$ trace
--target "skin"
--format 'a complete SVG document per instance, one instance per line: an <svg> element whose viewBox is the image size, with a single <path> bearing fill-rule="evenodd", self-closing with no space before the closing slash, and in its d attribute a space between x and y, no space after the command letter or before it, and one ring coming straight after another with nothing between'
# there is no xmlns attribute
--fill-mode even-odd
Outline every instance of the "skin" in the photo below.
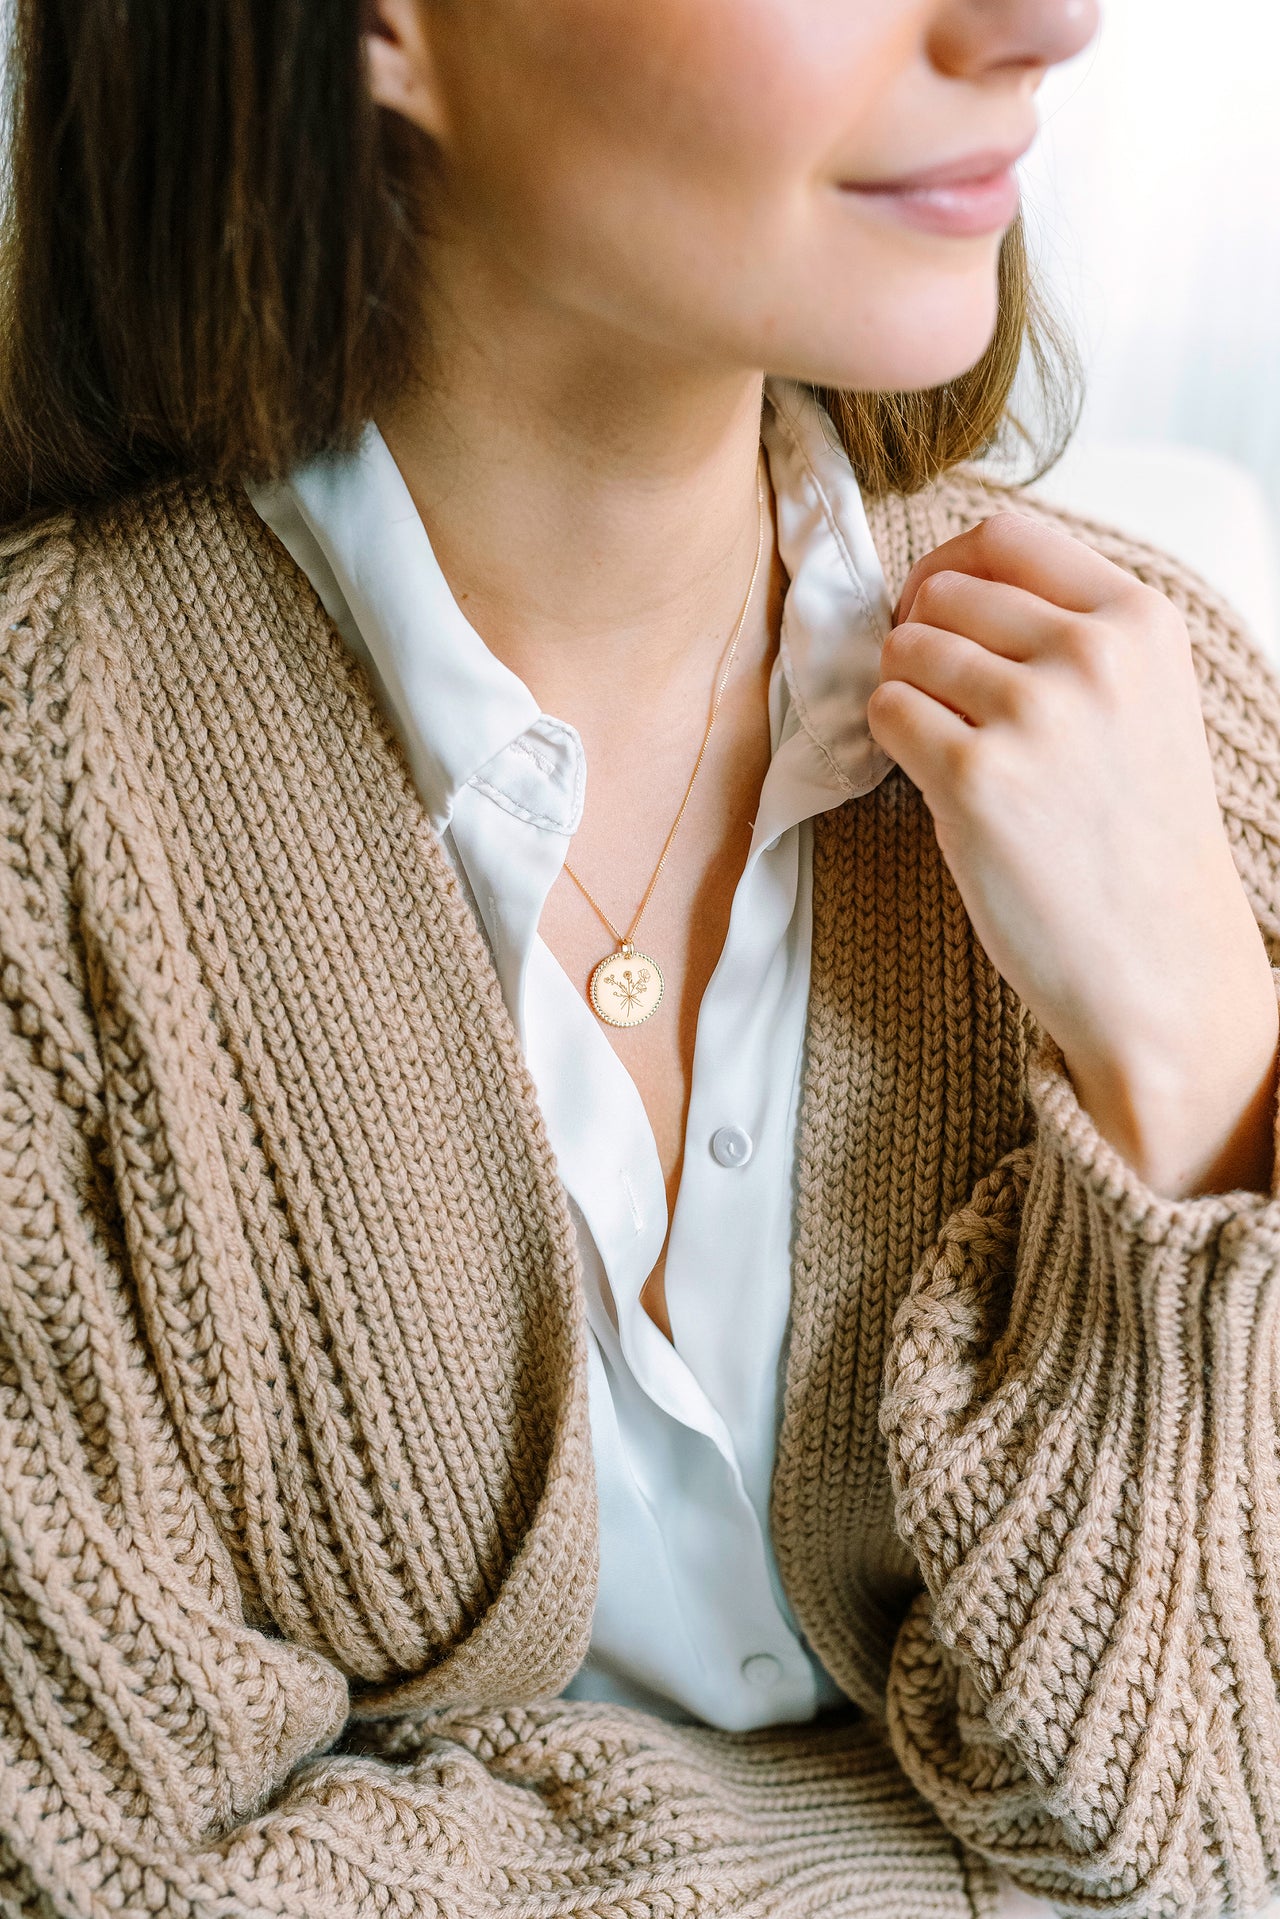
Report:
<svg viewBox="0 0 1280 1919"><path fill-rule="evenodd" d="M1036 131L1035 92L1049 67L1080 52L1098 28L1097 0L646 0L375 0L365 52L373 98L421 129L435 180L421 373L380 421L456 597L491 650L582 735L588 768L585 812L571 862L616 923L625 925L646 888L696 755L721 654L740 608L756 550L758 426L764 372L858 389L927 389L975 364L996 326L999 233L960 237L911 230L845 190L989 147L1023 147ZM1078 1093L1102 1132L1158 1190L1178 1194L1268 1183L1278 1014L1264 948L1228 850L1191 683L1186 630L1172 606L1074 540L1004 514L927 557L908 580L868 716L874 735L922 790L979 938L1062 1049ZM703 771L640 931L667 976L663 1011L634 1032L603 1028L639 1088L654 1129L671 1211L679 1186L698 1006L721 951L769 753L766 694L787 582L774 546L771 501L765 560ZM582 980L613 942L584 898L562 874L538 929L571 977ZM642 1301L668 1338L663 1252Z"/></svg>
<svg viewBox="0 0 1280 1919"><path fill-rule="evenodd" d="M1007 512L938 547L905 581L870 705L875 732L925 795L942 849L984 949L1063 1050L1076 1093L1105 1136L1156 1191L1175 1198L1242 1189L1269 1192L1273 1169L1280 1013L1267 951L1233 858L1218 804L1187 625L1169 599L1061 531Z"/></svg>

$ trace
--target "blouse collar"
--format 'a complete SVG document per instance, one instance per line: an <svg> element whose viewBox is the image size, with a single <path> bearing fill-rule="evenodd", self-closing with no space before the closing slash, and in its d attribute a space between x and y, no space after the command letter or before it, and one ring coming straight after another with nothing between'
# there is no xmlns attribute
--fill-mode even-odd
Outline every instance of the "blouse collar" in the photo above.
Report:
<svg viewBox="0 0 1280 1919"><path fill-rule="evenodd" d="M370 421L353 452L318 456L273 485L247 484L249 499L309 578L343 638L379 685L392 715L413 714L414 725L399 730L414 779L438 831L448 826L456 796L485 766L525 736L565 725L542 713L527 686L494 655L461 610L445 578L401 472L375 423ZM779 553L788 576L780 652L789 698L803 734L812 812L874 787L894 763L872 739L866 721L866 701L877 682L880 647L892 624L890 600L854 472L828 416L808 387L771 377L765 384L761 431L775 497ZM577 827L583 791L571 757L560 755L563 791L553 794L554 825L568 834Z"/></svg>

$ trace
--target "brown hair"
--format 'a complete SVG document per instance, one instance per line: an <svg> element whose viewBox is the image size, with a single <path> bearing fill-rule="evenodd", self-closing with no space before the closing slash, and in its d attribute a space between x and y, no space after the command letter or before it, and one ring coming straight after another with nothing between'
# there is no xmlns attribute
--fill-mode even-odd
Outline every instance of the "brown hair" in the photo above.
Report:
<svg viewBox="0 0 1280 1919"><path fill-rule="evenodd" d="M17 0L8 66L10 171L0 267L0 521L122 493L152 480L190 474L212 481L274 477L325 448L346 448L413 367L415 309L429 222L427 144L397 115L378 110L367 91L361 49L368 0ZM998 327L980 362L944 387L906 394L822 392L866 492L915 491L950 466L1001 443L1010 427L1030 446L1034 438L1008 405L1025 340L1039 376L1049 434L1039 473L1058 456L1078 417L1079 370L1071 343L1033 291L1020 219L1002 241Z"/></svg>

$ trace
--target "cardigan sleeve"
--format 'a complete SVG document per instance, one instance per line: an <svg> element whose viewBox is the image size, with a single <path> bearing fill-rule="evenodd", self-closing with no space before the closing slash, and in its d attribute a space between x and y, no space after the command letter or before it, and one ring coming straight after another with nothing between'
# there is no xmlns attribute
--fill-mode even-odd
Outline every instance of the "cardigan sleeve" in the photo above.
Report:
<svg viewBox="0 0 1280 1919"><path fill-rule="evenodd" d="M60 662L59 612L76 558L54 533L11 546L21 577L0 600L0 1487L0 1913L53 1919L418 1919L418 1915L507 1910L537 1881L548 1917L568 1910L582 1848L545 1787L584 1764L572 1717L495 1709L485 1720L491 1757L424 1729L394 1763L350 1748L348 1678L336 1661L288 1636L244 1596L233 1531L198 1486L173 1412L174 1383L149 1336L144 1274L182 1261L193 1270L217 1257L216 1236L199 1214L197 1114L123 1042L115 1000L137 975L110 979L69 858L67 816L75 814L112 886L117 928L150 881L121 851L121 795L110 786L91 813L84 805L84 677ZM159 1016L177 1024L178 989L152 927L143 959L154 965ZM208 1272L195 1271L190 1347L212 1339ZM621 1891L645 1871L625 1847L598 1870ZM207 1416L215 1427L244 1383L230 1371ZM129 1208L125 1185L154 1202Z"/></svg>
<svg viewBox="0 0 1280 1919"><path fill-rule="evenodd" d="M1062 1911L1205 1919L1255 1911L1280 1885L1280 1127L1275 1131L1271 1189L1167 1199L1148 1187L1098 1130L1077 1098L1060 1048L1038 1028L1027 1067L1029 1135L994 1166L941 1231L915 1273L892 1326L881 1410L898 1522L925 1580L895 1642L887 1699L889 1734L904 1769L952 1832ZM1280 684L1223 606L1187 604L1223 818L1280 986Z"/></svg>
<svg viewBox="0 0 1280 1919"><path fill-rule="evenodd" d="M108 1041L89 1014L73 940L59 938L60 853L44 810L51 781L36 775L28 736L0 742L5 781L0 856L0 1810L0 1912L77 1919L156 1915L226 1919L269 1914L354 1919L494 1908L555 1854L556 1822L544 1799L502 1784L459 1743L425 1737L406 1764L332 1751L348 1718L348 1685L336 1663L247 1619L232 1557L185 1464L141 1326L112 1170L116 1150L146 1162L144 1130L162 1122L154 1092L140 1103L133 1137L111 1115L101 1066ZM0 730L41 693L37 657L20 703L14 655L35 645L22 628L0 660Z"/></svg>

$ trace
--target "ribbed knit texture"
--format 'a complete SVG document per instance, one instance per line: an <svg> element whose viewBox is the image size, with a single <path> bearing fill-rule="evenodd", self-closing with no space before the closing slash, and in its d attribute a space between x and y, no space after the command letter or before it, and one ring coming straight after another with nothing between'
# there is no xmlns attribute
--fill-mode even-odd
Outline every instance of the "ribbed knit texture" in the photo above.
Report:
<svg viewBox="0 0 1280 1919"><path fill-rule="evenodd" d="M1066 1910L1169 1919L1253 1910L1280 1881L1280 1191L1167 1201L1140 1184L1079 1108L1061 1058L978 947L919 794L900 771L815 823L813 979L802 1113L792 1323L772 1519L781 1572L802 1629L858 1707L803 1727L734 1735L556 1697L587 1649L597 1564L582 1291L568 1206L492 964L369 686L302 576L239 493L174 486L8 538L2 558L0 711L0 1912L71 1918L295 1919L648 1919L648 1914L983 1919L994 1910L993 1860ZM1174 560L964 471L870 516L893 594L918 556L1004 505L1044 514L1172 596L1188 619L1230 842L1274 961L1280 962L1280 687L1224 602Z"/></svg>

